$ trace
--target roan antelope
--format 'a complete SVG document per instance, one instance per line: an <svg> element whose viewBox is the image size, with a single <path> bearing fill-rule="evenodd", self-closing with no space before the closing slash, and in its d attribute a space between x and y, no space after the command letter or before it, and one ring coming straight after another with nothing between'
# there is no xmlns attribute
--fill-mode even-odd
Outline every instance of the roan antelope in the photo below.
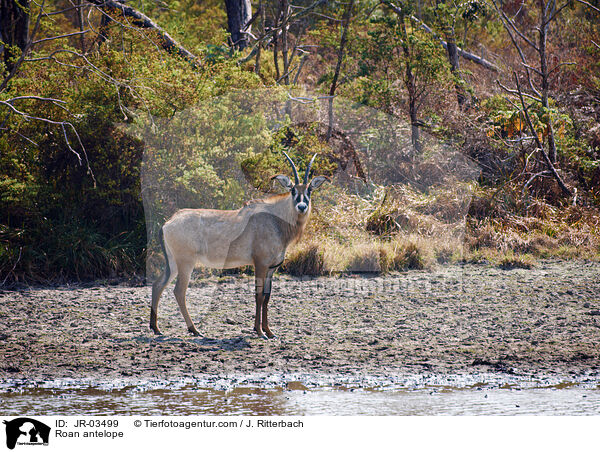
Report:
<svg viewBox="0 0 600 452"><path fill-rule="evenodd" d="M212 268L222 269L253 265L255 270L255 287L256 309L254 329L260 338L274 338L268 324L268 303L270 298L272 277L276 269L283 263L287 247L299 239L307 223L311 210L310 198L313 190L322 185L328 178L320 175L308 182L312 165L317 154L311 160L306 170L303 183L300 183L296 166L289 156L283 152L293 169L294 183L285 175L277 175L272 178L278 181L288 192L248 203L238 210L184 209L178 211L160 229L160 238L166 261L164 273L153 283L150 325L155 334L161 334L157 324L158 304L164 288L177 276L174 293L179 307L190 332L195 335L200 335L191 319L186 306L186 292L192 271L197 264Z"/></svg>

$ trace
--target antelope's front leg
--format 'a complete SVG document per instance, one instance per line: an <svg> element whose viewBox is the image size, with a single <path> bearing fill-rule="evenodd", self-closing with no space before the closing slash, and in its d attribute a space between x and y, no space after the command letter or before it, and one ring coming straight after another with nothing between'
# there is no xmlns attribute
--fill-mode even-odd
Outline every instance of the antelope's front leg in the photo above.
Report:
<svg viewBox="0 0 600 452"><path fill-rule="evenodd" d="M266 339L269 338L265 334L262 327L262 320L263 304L265 297L263 292L264 288L264 281L265 283L264 273L257 270L255 270L255 291L256 303L255 324L254 329L259 337Z"/></svg>
<svg viewBox="0 0 600 452"><path fill-rule="evenodd" d="M268 325L268 303L270 298L271 292L271 283L273 274L275 269L272 270L270 269L266 276L265 283L263 289L264 299L262 305L262 328L269 339L276 337L271 331Z"/></svg>

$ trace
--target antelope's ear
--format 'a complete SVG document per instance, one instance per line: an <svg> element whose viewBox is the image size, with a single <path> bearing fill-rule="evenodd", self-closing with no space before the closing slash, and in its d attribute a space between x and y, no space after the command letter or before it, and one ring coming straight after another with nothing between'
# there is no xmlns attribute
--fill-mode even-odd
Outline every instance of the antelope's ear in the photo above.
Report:
<svg viewBox="0 0 600 452"><path fill-rule="evenodd" d="M275 180L281 184L285 189L290 190L292 189L293 185L288 177L284 175L276 175L271 178L271 180Z"/></svg>
<svg viewBox="0 0 600 452"><path fill-rule="evenodd" d="M314 178L310 182L309 186L309 190L311 190L320 187L325 181L330 182L329 178L325 176L318 176Z"/></svg>

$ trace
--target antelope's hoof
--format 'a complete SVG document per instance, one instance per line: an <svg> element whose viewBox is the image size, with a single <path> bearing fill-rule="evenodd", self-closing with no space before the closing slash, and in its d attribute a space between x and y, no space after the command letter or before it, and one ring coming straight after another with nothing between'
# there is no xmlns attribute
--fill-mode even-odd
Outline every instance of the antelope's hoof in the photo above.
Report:
<svg viewBox="0 0 600 452"><path fill-rule="evenodd" d="M201 335L197 330L195 327L191 327L187 330L194 336L201 336Z"/></svg>
<svg viewBox="0 0 600 452"><path fill-rule="evenodd" d="M161 336L164 334L157 328L159 327L154 326L150 326L150 328L154 333L156 335Z"/></svg>
<svg viewBox="0 0 600 452"><path fill-rule="evenodd" d="M258 337L264 339L268 339L268 337L263 331L255 330L257 329L253 330L256 332Z"/></svg>
<svg viewBox="0 0 600 452"><path fill-rule="evenodd" d="M276 339L278 336L269 331L270 332L266 332L267 337L270 339Z"/></svg>

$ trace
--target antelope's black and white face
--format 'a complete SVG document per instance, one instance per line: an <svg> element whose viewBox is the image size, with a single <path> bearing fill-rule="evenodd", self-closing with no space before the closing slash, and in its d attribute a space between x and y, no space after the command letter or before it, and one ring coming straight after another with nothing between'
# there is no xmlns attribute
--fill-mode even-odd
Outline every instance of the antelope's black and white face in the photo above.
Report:
<svg viewBox="0 0 600 452"><path fill-rule="evenodd" d="M305 213L310 205L310 196L306 189L306 185L298 185L293 187L290 191L292 197L292 201L294 204L294 206L299 213Z"/></svg>
<svg viewBox="0 0 600 452"><path fill-rule="evenodd" d="M300 184L296 185L291 182L287 176L279 175L274 177L282 186L290 191L291 201L296 211L301 214L307 214L310 209L310 203L312 191L329 179L324 176L317 176L308 184Z"/></svg>
<svg viewBox="0 0 600 452"><path fill-rule="evenodd" d="M310 210L310 198L313 190L322 185L328 178L324 176L317 176L308 182L311 167L316 155L312 158L305 173L304 183L300 184L295 164L284 151L284 154L290 163L294 174L295 183L292 183L290 179L284 175L277 175L272 178L276 180L285 188L289 190L291 195L291 200L296 211L300 214L307 214Z"/></svg>
<svg viewBox="0 0 600 452"><path fill-rule="evenodd" d="M294 185L290 191L292 197L292 201L296 210L302 214L307 213L310 205L310 190L307 189L306 185L300 185L296 186Z"/></svg>

